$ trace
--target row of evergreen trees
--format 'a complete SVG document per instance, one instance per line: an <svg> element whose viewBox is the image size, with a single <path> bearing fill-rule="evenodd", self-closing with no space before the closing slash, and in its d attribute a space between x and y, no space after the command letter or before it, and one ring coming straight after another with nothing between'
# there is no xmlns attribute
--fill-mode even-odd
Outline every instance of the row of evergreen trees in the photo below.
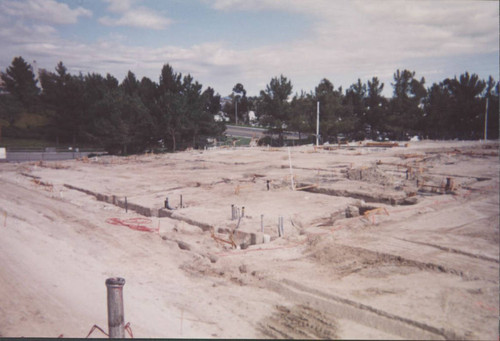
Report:
<svg viewBox="0 0 500 341"><path fill-rule="evenodd" d="M207 136L220 136L225 130L224 124L215 121L214 116L220 111L220 96L215 94L213 89L209 87L202 92L202 85L189 76L176 73L169 64L163 66L158 84L145 77L139 82L131 71L121 83L108 73L106 77L94 73L74 75L69 74L61 61L53 72L40 69L39 76L41 90L29 64L20 57L15 57L12 64L2 75L4 94L0 96L0 123L9 128L4 128L4 136L13 135L28 137L35 135L63 143L71 143L75 145L88 144L102 147L112 153L131 153L142 152L149 148L163 147L169 150L176 150L195 146ZM36 122L42 121L38 128L22 126L18 121L27 121Z"/></svg>
<svg viewBox="0 0 500 341"><path fill-rule="evenodd" d="M414 72L397 70L394 74L393 97L387 100L382 94L385 85L375 77L363 84L360 79L343 92L342 87L336 88L328 79L323 79L313 92L296 94L291 98L293 86L290 80L283 76L273 78L265 90L261 91L260 96L245 98L245 92L240 91L234 94L243 94L238 108L253 108L260 123L279 136L278 145L282 140L284 129L307 134L314 134L316 130L317 102L320 102L320 135L323 141L335 141L340 134L350 140L375 139L387 139L403 140L415 135L425 138L438 139L479 139L484 137L485 117L488 116L487 135L489 139L497 139L499 134L499 84L490 76L487 81L481 80L477 75L466 72L458 77L449 78L426 89L424 78L418 79ZM234 112L233 104L226 104L225 112ZM488 111L486 116L486 104L488 104Z"/></svg>
<svg viewBox="0 0 500 341"><path fill-rule="evenodd" d="M53 72L40 70L38 80L29 64L21 57L16 57L1 76L3 84L0 94L0 126L6 136L40 137L74 145L85 143L103 147L113 153L133 153L160 146L173 151L191 146L196 148L208 136L218 137L224 133L225 125L214 118L220 111L220 97L210 86L202 92L202 86L190 76L176 73L169 64L163 65L158 84L145 76L139 81L131 71L121 83L108 73L105 77L95 73L70 75L61 61ZM335 141L340 134L351 140L369 138L403 139L415 135L435 139L480 139L484 135L486 101L488 101L488 138L497 139L499 131L499 84L490 76L486 82L476 75L466 72L458 77L449 78L426 89L424 78L418 79L414 72L397 70L394 76L393 97L389 99L382 95L384 85L375 76L365 84L359 80L344 91L342 87L336 88L328 79L323 79L314 91L297 93L292 97L293 85L285 76L274 77L258 97L247 97L243 85L239 83L233 89L233 101L222 108L233 121L237 103L239 121L248 122L248 112L253 109L260 124L279 137L276 143L283 144L284 130L296 131L305 136L314 134L316 129L316 104L320 103L320 134L323 141Z"/></svg>

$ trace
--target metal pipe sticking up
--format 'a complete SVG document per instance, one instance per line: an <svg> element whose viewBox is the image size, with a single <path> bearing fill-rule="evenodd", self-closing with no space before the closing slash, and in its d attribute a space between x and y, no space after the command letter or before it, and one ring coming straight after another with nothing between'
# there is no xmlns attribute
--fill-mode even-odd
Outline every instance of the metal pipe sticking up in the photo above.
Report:
<svg viewBox="0 0 500 341"><path fill-rule="evenodd" d="M183 208L183 197L181 193L180 196L180 208Z"/></svg>
<svg viewBox="0 0 500 341"><path fill-rule="evenodd" d="M128 208L127 197L125 197L125 206L126 214L128 212Z"/></svg>
<svg viewBox="0 0 500 341"><path fill-rule="evenodd" d="M107 288L107 297L108 319L108 326L109 338L118 338L123 339L125 336L124 316L123 299L123 287L125 283L125 279L117 277L113 278L108 278L105 283Z"/></svg>
<svg viewBox="0 0 500 341"><path fill-rule="evenodd" d="M245 217L245 208L246 207L242 206L241 215L241 217Z"/></svg>
<svg viewBox="0 0 500 341"><path fill-rule="evenodd" d="M448 191L453 190L454 185L453 180L451 177L447 177L446 180L445 191Z"/></svg>
<svg viewBox="0 0 500 341"><path fill-rule="evenodd" d="M235 209L234 204L231 204L231 220L234 220L235 218Z"/></svg>
<svg viewBox="0 0 500 341"><path fill-rule="evenodd" d="M169 210L175 210L174 208L170 207L168 198L167 196L164 203L166 209L167 208Z"/></svg>
<svg viewBox="0 0 500 341"><path fill-rule="evenodd" d="M278 235L279 237L283 237L284 236L283 221L283 217L281 216L279 216L278 221Z"/></svg>

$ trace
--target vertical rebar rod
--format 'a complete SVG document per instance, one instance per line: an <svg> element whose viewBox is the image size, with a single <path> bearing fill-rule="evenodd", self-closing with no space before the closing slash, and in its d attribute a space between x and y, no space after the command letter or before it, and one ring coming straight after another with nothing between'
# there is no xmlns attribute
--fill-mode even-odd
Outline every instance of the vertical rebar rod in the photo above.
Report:
<svg viewBox="0 0 500 341"><path fill-rule="evenodd" d="M234 220L235 214L235 208L233 203L231 206L231 220Z"/></svg>
<svg viewBox="0 0 500 341"><path fill-rule="evenodd" d="M242 206L241 215L241 217L245 217L245 208L246 207Z"/></svg>
<svg viewBox="0 0 500 341"><path fill-rule="evenodd" d="M125 197L125 206L126 214L128 212L128 208L127 197Z"/></svg>
<svg viewBox="0 0 500 341"><path fill-rule="evenodd" d="M183 208L183 198L181 193L180 198L180 208Z"/></svg>
<svg viewBox="0 0 500 341"><path fill-rule="evenodd" d="M118 277L113 278L109 278L106 280L107 294L108 322L108 328L109 338L119 338L123 339L125 336L124 319L123 296L123 287L125 283L125 279Z"/></svg>

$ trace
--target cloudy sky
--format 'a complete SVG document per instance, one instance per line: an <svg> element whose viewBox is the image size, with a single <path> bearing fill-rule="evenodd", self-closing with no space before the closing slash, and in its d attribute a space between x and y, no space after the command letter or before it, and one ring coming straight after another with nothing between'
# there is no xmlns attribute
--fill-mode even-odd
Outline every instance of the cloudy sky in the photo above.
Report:
<svg viewBox="0 0 500 341"><path fill-rule="evenodd" d="M392 75L398 68L416 71L417 77L425 77L427 85L468 71L486 79L490 75L499 80L499 1L362 0L358 1L324 0L49 0L0 0L0 70L4 72L16 55L37 66L52 71L61 60L71 73L83 72L110 73L121 81L130 69L139 79L145 76L157 82L163 64L169 63L176 72L189 73L205 87L210 86L222 95L228 95L236 83L242 83L250 95L257 95L273 77L283 74L292 81L294 92L312 91L324 77L337 86L348 87L359 78L364 82L375 75L385 83L385 96L392 96Z"/></svg>

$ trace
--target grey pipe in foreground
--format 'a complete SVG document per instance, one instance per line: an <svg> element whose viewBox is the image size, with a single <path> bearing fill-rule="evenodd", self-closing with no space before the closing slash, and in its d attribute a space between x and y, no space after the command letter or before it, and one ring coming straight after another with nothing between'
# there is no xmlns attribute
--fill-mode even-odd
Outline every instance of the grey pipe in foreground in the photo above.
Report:
<svg viewBox="0 0 500 341"><path fill-rule="evenodd" d="M109 338L125 338L124 318L123 297L123 287L125 283L125 279L118 277L113 278L108 278L105 283L107 287L107 296L108 318Z"/></svg>

